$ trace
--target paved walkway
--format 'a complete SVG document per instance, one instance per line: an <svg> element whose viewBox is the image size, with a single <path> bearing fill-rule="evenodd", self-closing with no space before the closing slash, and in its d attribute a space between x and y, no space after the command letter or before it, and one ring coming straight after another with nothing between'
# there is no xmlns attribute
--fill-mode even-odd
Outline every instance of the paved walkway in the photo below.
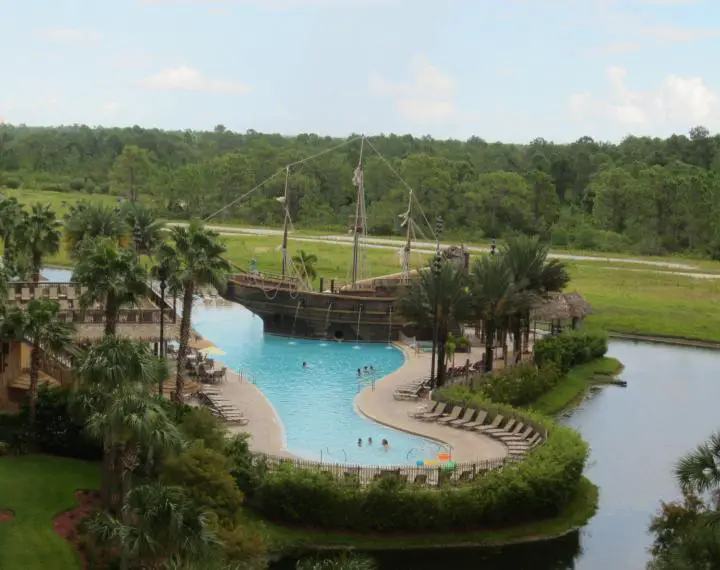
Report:
<svg viewBox="0 0 720 570"><path fill-rule="evenodd" d="M246 379L241 379L237 373L228 368L227 375L227 382L218 386L227 400L239 409L249 421L246 426L229 425L229 432L234 433L247 433L251 435L250 447L255 451L284 456L291 456L287 453L284 427L273 406L257 386Z"/></svg>
<svg viewBox="0 0 720 570"><path fill-rule="evenodd" d="M367 387L356 397L355 405L363 414L373 420L391 427L440 441L453 447L453 459L459 462L467 462L500 458L507 456L507 447L495 439L470 431L445 426L432 422L422 422L409 417L408 413L416 410L423 402L411 401L398 401L393 398L393 393L397 386L415 381L429 375L431 356L430 352L417 354L412 350L402 346L406 354L406 363L400 369L376 382L375 387ZM473 362L480 359L481 351L476 349L468 356ZM468 355L462 354L455 360L464 362Z"/></svg>

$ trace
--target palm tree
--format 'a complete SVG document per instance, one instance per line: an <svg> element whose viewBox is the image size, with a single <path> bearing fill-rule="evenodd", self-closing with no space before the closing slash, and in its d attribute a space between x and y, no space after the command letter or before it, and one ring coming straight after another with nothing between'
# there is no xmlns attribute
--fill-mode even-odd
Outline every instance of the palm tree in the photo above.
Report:
<svg viewBox="0 0 720 570"><path fill-rule="evenodd" d="M80 298L81 307L86 308L97 302L104 303L105 335L115 335L120 309L127 305L137 305L146 291L147 271L141 266L132 251L120 248L108 238L98 240L84 241L79 250L81 254L73 272L72 280L88 288Z"/></svg>
<svg viewBox="0 0 720 570"><path fill-rule="evenodd" d="M90 434L102 441L103 449L102 499L106 506L116 505L130 488L132 474L139 464L139 454L141 449L157 457L167 450L177 448L181 441L179 431L166 415L161 400L150 395L150 388L169 375L166 362L155 357L146 343L110 335L88 349L79 363L78 372L83 382L76 403L86 416L86 428Z"/></svg>
<svg viewBox="0 0 720 570"><path fill-rule="evenodd" d="M300 248L297 255L293 256L292 260L297 270L300 275L306 275L310 282L314 281L317 276L317 272L315 266L318 260L317 256L314 254L308 253L301 249Z"/></svg>
<svg viewBox="0 0 720 570"><path fill-rule="evenodd" d="M207 567L207 562L221 555L221 543L213 530L208 517L197 509L181 488L154 484L139 486L129 492L125 497L118 517L100 512L88 521L88 532L102 544L120 551L121 557L121 569L138 568L174 568Z"/></svg>
<svg viewBox="0 0 720 570"><path fill-rule="evenodd" d="M173 245L162 246L159 256L175 256L178 266L176 280L183 288L183 309L180 330L180 341L177 362L175 400L179 402L183 401L184 380L183 375L186 365L188 344L190 335L193 295L198 287L210 284L219 289L224 288L227 274L231 268L230 264L223 256L227 247L218 240L219 234L205 228L200 222L194 221L187 227L174 226L171 230Z"/></svg>
<svg viewBox="0 0 720 570"><path fill-rule="evenodd" d="M445 359L446 347L451 326L460 322L469 316L470 301L466 278L462 268L452 262L444 260L439 262L439 271L434 273L431 267L419 272L417 278L412 280L409 286L398 299L397 306L398 312L417 326L426 330L432 330L435 323L435 308L437 304L437 313L438 335L437 340L438 354L437 358L438 366L437 370L438 386L444 383L446 366Z"/></svg>
<svg viewBox="0 0 720 570"><path fill-rule="evenodd" d="M49 204L36 203L32 207L30 213L16 228L18 245L24 248L29 259L33 282L39 282L43 258L48 255L56 254L60 250L61 225Z"/></svg>
<svg viewBox="0 0 720 570"><path fill-rule="evenodd" d="M58 322L59 303L49 300L30 300L26 310L16 307L12 308L6 318L6 330L9 336L16 339L29 342L31 346L30 365L29 410L29 420L33 430L35 424L38 382L41 357L41 353L58 353L70 347L73 342L74 332L74 324Z"/></svg>
<svg viewBox="0 0 720 570"><path fill-rule="evenodd" d="M493 367L493 351L497 335L501 333L504 338L513 315L530 309L535 298L532 294L524 290L515 283L512 272L500 256L485 256L476 261L472 269L472 295L473 311L476 319L482 323L485 342L485 372L491 372Z"/></svg>
<svg viewBox="0 0 720 570"><path fill-rule="evenodd" d="M65 217L65 238L67 246L73 257L77 257L82 241L103 237L111 239L115 243L121 246L125 245L129 242L130 229L120 215L118 209L85 202L79 202L70 209Z"/></svg>
<svg viewBox="0 0 720 570"><path fill-rule="evenodd" d="M135 203L128 202L123 207L122 214L126 224L131 230L135 251L140 255L144 254L147 255L154 251L161 243L164 224L156 218L152 211Z"/></svg>
<svg viewBox="0 0 720 570"><path fill-rule="evenodd" d="M17 228L27 214L14 196L13 198L7 198L0 200L0 237L2 238L4 246L3 257L3 265L10 274L14 274L14 266L17 244L15 238Z"/></svg>
<svg viewBox="0 0 720 570"><path fill-rule="evenodd" d="M540 298L545 298L551 293L561 292L570 280L565 264L557 259L548 259L549 247L541 244L538 237L519 236L509 239L501 252L501 257L512 274L514 282L520 291L528 292ZM513 317L511 325L515 355L521 353L523 349L523 332L527 340L529 335L530 317L530 308L527 308Z"/></svg>
<svg viewBox="0 0 720 570"><path fill-rule="evenodd" d="M700 495L710 492L716 494L720 493L720 431L714 433L694 450L680 459L675 467L675 476L679 483L682 491L686 493L694 493ZM720 525L720 512L716 512L707 518L712 525Z"/></svg>

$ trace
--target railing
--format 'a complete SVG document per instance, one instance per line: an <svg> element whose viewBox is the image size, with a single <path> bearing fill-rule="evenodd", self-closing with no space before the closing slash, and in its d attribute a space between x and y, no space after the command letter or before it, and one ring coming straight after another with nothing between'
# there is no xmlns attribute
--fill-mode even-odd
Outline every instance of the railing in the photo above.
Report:
<svg viewBox="0 0 720 570"><path fill-rule="evenodd" d="M58 320L61 322L71 322L77 324L104 324L106 319L104 310L89 310L77 309L75 310L61 310L58 314ZM159 324L161 319L161 311L158 309L121 309L118 318L118 324ZM163 317L166 323L175 321L177 317L172 311L165 310Z"/></svg>
<svg viewBox="0 0 720 570"><path fill-rule="evenodd" d="M60 304L59 321L88 324L100 324L105 322L104 310L94 308L83 309L77 306L81 295L86 288L71 282L11 282L9 286L7 299L9 303L25 303L35 299L48 299L56 301ZM153 306L152 308L132 307L120 309L118 322L136 324L160 324L161 312L159 308L163 303L162 299L158 293L153 290L152 286L145 284L145 296ZM167 297L164 303L164 321L174 323L177 319L177 315Z"/></svg>
<svg viewBox="0 0 720 570"><path fill-rule="evenodd" d="M366 486L381 478L396 478L415 486L430 488L436 488L470 482L493 470L518 462L518 458L510 457L459 463L454 462L440 463L431 466L407 465L384 466L378 465L363 465L347 463L327 463L296 458L289 458L260 453L254 453L255 465L262 465L271 472L277 471L289 465L295 468L308 470L324 474L343 484L350 486Z"/></svg>

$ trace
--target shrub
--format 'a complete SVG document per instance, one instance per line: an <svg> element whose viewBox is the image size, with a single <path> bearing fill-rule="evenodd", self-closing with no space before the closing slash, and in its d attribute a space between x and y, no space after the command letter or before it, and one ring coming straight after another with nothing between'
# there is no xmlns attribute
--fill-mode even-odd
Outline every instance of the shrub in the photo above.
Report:
<svg viewBox="0 0 720 570"><path fill-rule="evenodd" d="M160 480L167 485L183 487L189 497L199 509L211 511L216 514L220 523L229 527L234 526L238 519L243 503L243 496L230 473L230 465L228 459L220 452L205 448L201 441L196 441L181 453L166 459L161 470Z"/></svg>
<svg viewBox="0 0 720 570"><path fill-rule="evenodd" d="M516 406L523 406L531 403L555 386L562 376L559 367L553 362L547 362L541 368L531 363L527 363L507 368L486 376L481 376L481 382L478 388L481 393L494 403L505 404Z"/></svg>
<svg viewBox="0 0 720 570"><path fill-rule="evenodd" d="M586 462L589 447L574 430L553 424L547 417L522 412L523 421L547 433L547 441L529 454L523 462L506 465L503 469L489 472L469 483L432 489L409 484L406 480L381 478L365 489L337 479L331 474L302 469L290 464L282 465L276 472L268 472L260 480L250 505L268 518L289 523L328 528L364 531L396 531L459 530L526 521L557 515L576 493ZM453 387L438 391L438 398L451 404L477 407L510 416L520 414L512 408L492 404L481 395L472 393L463 388Z"/></svg>
<svg viewBox="0 0 720 570"><path fill-rule="evenodd" d="M223 451L225 447L226 441L225 433L226 429L221 425L216 417L205 407L190 408L183 413L179 425L180 430L188 441L202 441L206 448L218 451Z"/></svg>
<svg viewBox="0 0 720 570"><path fill-rule="evenodd" d="M544 338L536 342L534 348L534 362L541 367L548 363L554 363L559 367L562 373L566 373L573 367L604 356L608 349L607 337L601 334L582 332L568 332Z"/></svg>

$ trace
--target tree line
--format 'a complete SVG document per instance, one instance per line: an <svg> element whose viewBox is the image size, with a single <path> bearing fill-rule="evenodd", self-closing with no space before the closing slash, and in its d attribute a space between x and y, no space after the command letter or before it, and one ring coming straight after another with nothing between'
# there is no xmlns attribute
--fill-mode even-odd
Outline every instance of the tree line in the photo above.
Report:
<svg viewBox="0 0 720 570"><path fill-rule="evenodd" d="M366 197L370 233L388 235L402 232L398 215L406 210L410 186L428 218L444 216L448 238L474 240L532 234L555 246L649 254L692 252L720 258L720 137L696 126L686 135L674 135L666 139L630 136L615 145L583 137L570 144L557 144L538 138L525 145L491 143L476 137L463 141L395 135L372 137L364 147ZM361 151L360 141L305 134L292 137L254 132L234 133L219 124L212 132L168 131L138 128L91 128L83 125L49 128L0 125L0 186L122 195L131 201L143 200L154 205L162 217L206 218L289 165L347 142L344 146L288 169L289 210L297 227L346 230L354 212L355 189L351 182ZM251 224L280 225L284 214L276 199L284 193L285 176L277 175L250 196L218 214L217 220Z"/></svg>

